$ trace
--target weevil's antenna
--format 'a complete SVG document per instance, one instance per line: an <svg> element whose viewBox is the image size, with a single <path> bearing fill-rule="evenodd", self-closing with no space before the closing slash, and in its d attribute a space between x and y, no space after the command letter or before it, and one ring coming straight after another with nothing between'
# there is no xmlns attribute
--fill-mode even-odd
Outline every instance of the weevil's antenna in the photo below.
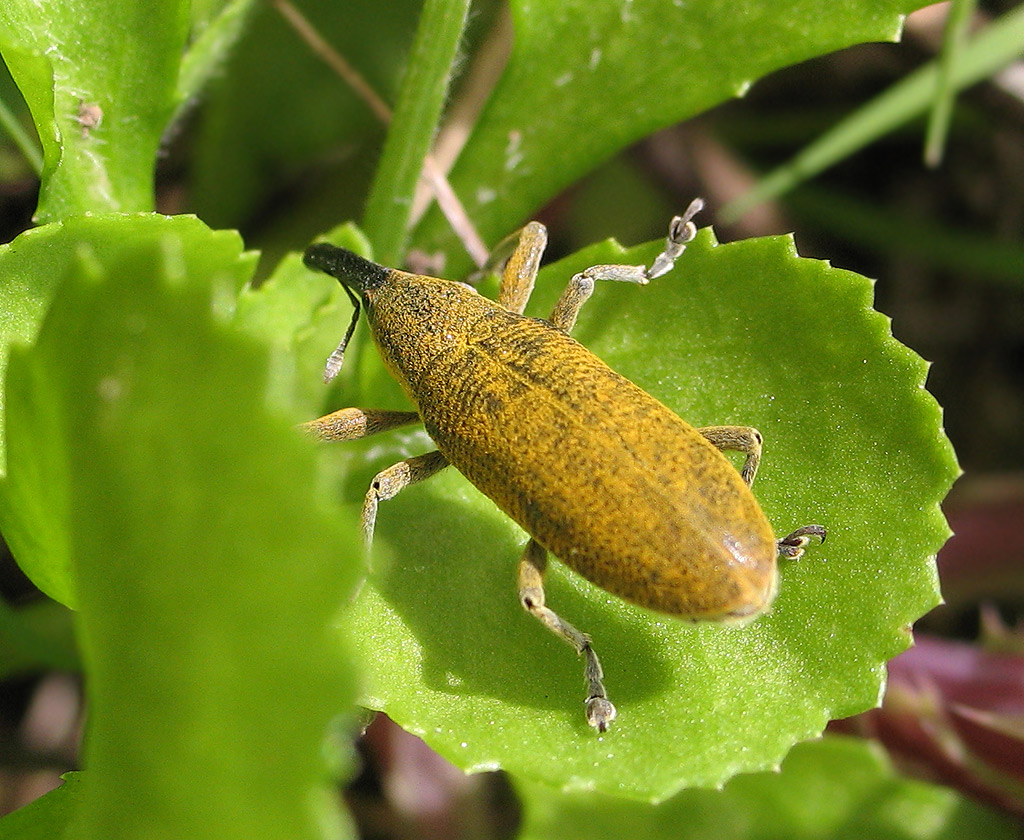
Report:
<svg viewBox="0 0 1024 840"><path fill-rule="evenodd" d="M353 304L354 310L351 321L342 340L327 360L324 373L324 382L329 383L337 376L343 365L345 351L357 324L360 311L360 302L357 296L346 286L342 286Z"/></svg>

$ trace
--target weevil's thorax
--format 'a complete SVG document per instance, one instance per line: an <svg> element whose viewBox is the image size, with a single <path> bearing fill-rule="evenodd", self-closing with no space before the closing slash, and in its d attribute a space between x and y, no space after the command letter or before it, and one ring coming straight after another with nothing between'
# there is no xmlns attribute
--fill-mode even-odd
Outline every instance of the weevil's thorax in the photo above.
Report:
<svg viewBox="0 0 1024 840"><path fill-rule="evenodd" d="M388 281L363 294L368 322L384 363L417 406L421 400L418 384L439 358L447 358L465 348L469 329L482 318L501 310L496 304L463 283L390 270Z"/></svg>

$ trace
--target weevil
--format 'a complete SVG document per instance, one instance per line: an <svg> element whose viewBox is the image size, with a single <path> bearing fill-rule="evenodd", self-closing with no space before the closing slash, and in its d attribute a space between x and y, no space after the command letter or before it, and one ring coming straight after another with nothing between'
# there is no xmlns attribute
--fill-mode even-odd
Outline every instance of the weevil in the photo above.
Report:
<svg viewBox="0 0 1024 840"><path fill-rule="evenodd" d="M312 244L303 255L306 265L338 278L355 307L351 322L324 375L328 381L339 371L362 304L381 358L417 408L415 413L345 408L305 424L321 440L353 440L420 420L438 449L384 468L372 481L362 509L363 537L371 541L379 504L451 464L525 530L529 537L519 563L518 589L521 605L585 658L586 721L599 732L605 732L617 713L606 692L602 667L588 637L546 606L543 582L549 552L601 588L635 604L689 620L746 622L768 609L778 590L778 556L799 557L812 537L825 538L823 527L809 524L778 540L751 490L762 452L761 433L747 425L694 428L650 395L613 370L568 334L599 279L643 285L669 271L697 233L692 218L704 205L699 198L671 223L664 250L650 266L597 265L573 276L547 321L523 316L546 244L546 228L533 221L522 229L502 272L496 303L465 284L389 269L327 243ZM738 471L722 452L738 451L746 458Z"/></svg>

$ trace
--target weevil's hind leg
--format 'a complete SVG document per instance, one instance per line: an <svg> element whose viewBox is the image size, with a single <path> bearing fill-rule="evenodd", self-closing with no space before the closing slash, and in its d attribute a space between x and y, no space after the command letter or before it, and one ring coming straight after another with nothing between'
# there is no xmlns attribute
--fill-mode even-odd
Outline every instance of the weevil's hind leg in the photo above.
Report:
<svg viewBox="0 0 1024 840"><path fill-rule="evenodd" d="M799 528L787 536L777 541L779 555L788 559L797 559L802 555L811 538L816 537L823 543L826 538L826 529L820 525L809 525Z"/></svg>
<svg viewBox="0 0 1024 840"><path fill-rule="evenodd" d="M749 488L753 484L762 454L763 439L757 428L742 426L713 426L696 429L700 434L721 450L743 452L747 457L741 469L741 476ZM783 538L777 540L777 548L779 556L794 560L801 556L812 538L818 538L822 543L826 539L826 529L819 525L808 525L800 528Z"/></svg>
<svg viewBox="0 0 1024 840"><path fill-rule="evenodd" d="M721 450L743 452L747 457L741 469L741 475L748 487L752 486L762 454L763 438L756 428L744 426L713 426L696 429L700 434ZM800 528L783 538L777 540L777 548L779 556L795 560L801 556L812 538L817 538L824 542L826 535L825 527L818 525L809 525Z"/></svg>
<svg viewBox="0 0 1024 840"><path fill-rule="evenodd" d="M566 622L545 605L543 578L547 564L547 551L531 537L520 560L518 578L519 598L523 607L553 632L571 645L577 653L585 658L585 675L588 691L586 703L586 715L589 725L604 733L616 716L616 709L608 699L604 685L602 668L588 636Z"/></svg>
<svg viewBox="0 0 1024 840"><path fill-rule="evenodd" d="M696 429L699 433L720 450L729 451L737 451L747 455L741 470L741 475L748 488L752 485L757 472L762 453L763 439L759 431L755 428L747 426L713 426Z"/></svg>
<svg viewBox="0 0 1024 840"><path fill-rule="evenodd" d="M543 254L547 244L547 230L543 224L533 221L524 226L518 233L507 239L497 247L493 260L496 265L504 258L509 246L514 245L503 270L497 299L498 304L515 314L523 314L532 292Z"/></svg>
<svg viewBox="0 0 1024 840"><path fill-rule="evenodd" d="M344 408L309 422L302 424L301 428L323 441L346 441L359 439L405 425L417 422L421 419L417 413L355 408Z"/></svg>
<svg viewBox="0 0 1024 840"><path fill-rule="evenodd" d="M392 498L405 488L432 476L448 465L447 459L437 450L400 461L378 473L372 481L365 498L361 518L362 532L365 545L369 546L372 540L379 503Z"/></svg>
<svg viewBox="0 0 1024 840"><path fill-rule="evenodd" d="M703 200L698 198L693 200L683 215L674 217L671 222L664 249L655 259L650 267L623 265L595 265L573 276L549 317L551 323L568 333L574 326L581 308L592 295L596 281L603 280L633 283L643 285L671 270L689 242L693 240L697 231L692 219L704 206Z"/></svg>

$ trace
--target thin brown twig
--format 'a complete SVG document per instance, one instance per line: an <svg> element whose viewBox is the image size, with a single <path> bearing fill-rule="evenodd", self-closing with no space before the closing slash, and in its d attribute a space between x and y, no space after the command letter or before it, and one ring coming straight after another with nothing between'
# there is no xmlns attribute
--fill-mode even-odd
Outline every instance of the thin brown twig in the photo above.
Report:
<svg viewBox="0 0 1024 840"><path fill-rule="evenodd" d="M387 126L393 116L391 109L362 76L347 60L322 38L319 33L294 5L286 0L273 0L276 8L313 52L338 74L368 106L377 118Z"/></svg>

